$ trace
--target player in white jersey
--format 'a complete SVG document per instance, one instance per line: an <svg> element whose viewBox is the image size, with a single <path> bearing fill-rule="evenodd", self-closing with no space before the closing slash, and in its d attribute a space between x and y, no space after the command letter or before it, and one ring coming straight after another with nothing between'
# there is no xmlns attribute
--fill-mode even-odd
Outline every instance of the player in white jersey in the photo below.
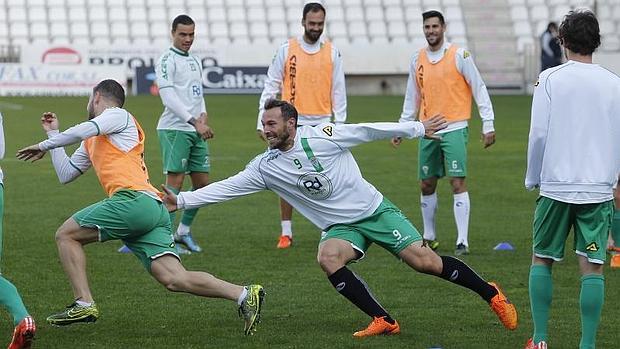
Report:
<svg viewBox="0 0 620 349"><path fill-rule="evenodd" d="M173 20L171 33L173 41L172 45L160 58L155 68L160 96L164 106L164 110L159 120L157 127L167 185L177 192L182 188L185 176L189 174L194 189L208 185L208 174L210 170L209 152L206 140L213 137L213 131L207 124L208 116L203 95L201 60L189 53L194 39L195 23L188 15L179 15ZM174 236L176 241L185 245L191 252L201 252L201 247L194 241L190 228L198 210L189 210L184 212ZM175 216L171 213L171 219L173 226Z"/></svg>
<svg viewBox="0 0 620 349"><path fill-rule="evenodd" d="M592 62L592 55L601 42L598 21L590 10L568 12L560 26L559 37L568 60L565 64L545 70L540 75L533 94L525 186L529 191L539 187L540 196L536 201L533 228L533 249L532 264L529 275L529 292L534 326L533 337L528 341L526 349L547 348L549 312L553 296L552 264L563 259L567 237L572 229L574 235L573 243L581 274L579 305L581 317L581 332L580 349L595 348L596 334L600 319L605 293L603 267L606 256L605 248L613 214L613 186L616 182L620 168L620 77Z"/></svg>
<svg viewBox="0 0 620 349"><path fill-rule="evenodd" d="M7 349L15 349L30 348L33 341L36 330L36 326L34 320L29 314L16 287L0 273L0 306L4 307L12 317L14 327L13 338ZM3 226L4 206L4 173L0 167L0 258L2 255ZM3 117L0 112L0 159L4 158L5 152L5 142Z"/></svg>
<svg viewBox="0 0 620 349"><path fill-rule="evenodd" d="M260 99L257 126L258 135L264 140L263 129L261 121L265 102L282 94L281 98L293 104L299 112L298 125L303 126L313 126L333 120L337 125L346 122L347 112L347 102L345 80L342 58L337 48L322 35L327 14L321 0L308 0L304 6L301 23L304 29L304 34L298 37L290 38L278 49L268 70L267 77ZM291 246L293 237L292 226L292 206L281 198L280 203L281 225L281 235L277 244L277 248L287 248Z"/></svg>
<svg viewBox="0 0 620 349"><path fill-rule="evenodd" d="M224 201L263 190L272 190L290 203L303 215L323 231L318 253L319 264L336 290L373 319L368 328L354 333L356 337L400 333L400 327L371 293L364 281L346 267L347 263L362 258L371 244L376 243L402 260L417 271L437 276L473 290L487 301L507 328L514 329L517 325L517 311L494 284L485 281L463 262L451 256L439 256L423 244L421 236L405 216L374 187L363 178L349 149L362 143L395 137L434 137L434 133L447 125L438 115L423 122L346 124L340 125L325 123L314 127L304 126L297 128L297 112L292 105L283 101L271 100L266 103L262 123L270 148L250 162L245 169L236 175L193 192L183 192L177 195L167 190L164 200L170 210L192 208Z"/></svg>

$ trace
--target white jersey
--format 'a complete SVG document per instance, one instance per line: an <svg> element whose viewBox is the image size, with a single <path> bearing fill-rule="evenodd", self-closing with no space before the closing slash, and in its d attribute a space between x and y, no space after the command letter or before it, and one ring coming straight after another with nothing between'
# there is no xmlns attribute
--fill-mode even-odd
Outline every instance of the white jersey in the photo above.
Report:
<svg viewBox="0 0 620 349"><path fill-rule="evenodd" d="M483 129L482 130L483 134L494 132L494 113L491 101L485 84L469 52L462 48L458 48L455 59L455 64L457 69L463 76L470 88L474 99L477 105L482 122ZM420 102L420 93L415 78L415 74L419 51L416 51L412 58L409 71L409 74L402 112L400 118L401 122L413 120L417 118ZM450 48L451 44L445 41L440 50L432 51L426 48L426 53L429 60L432 64L439 62L444 56L445 52ZM452 131L464 128L468 126L467 120L450 123L445 129L438 132L438 134Z"/></svg>
<svg viewBox="0 0 620 349"><path fill-rule="evenodd" d="M191 192L183 192L178 195L178 205L180 209L189 209L228 200L263 190L272 190L285 200L320 229L325 229L335 224L356 222L369 216L377 209L383 199L382 194L362 177L360 170L349 149L359 144L381 139L422 137L425 133L424 126L418 122L405 123L369 123L336 125L327 123L314 126L302 126L298 128L293 147L285 152L275 149L271 149L253 159L244 170L236 175Z"/></svg>
<svg viewBox="0 0 620 349"><path fill-rule="evenodd" d="M5 154L5 140L3 124L3 117L1 113L0 114L0 159L3 159ZM4 183L3 182L3 172L1 168L0 169L0 184Z"/></svg>
<svg viewBox="0 0 620 349"><path fill-rule="evenodd" d="M206 108L203 94L202 75L202 63L197 57L172 47L161 56L156 65L155 70L157 81L160 91L166 89L172 89L175 93L170 97L166 97L172 100L166 100L161 93L164 110L159 120L157 127L158 130L165 129L195 132L195 128L186 122L192 117L197 118L202 112L206 112Z"/></svg>
<svg viewBox="0 0 620 349"><path fill-rule="evenodd" d="M532 106L525 185L529 190L540 186L540 195L563 202L580 204L605 202L613 198L612 187L616 181L620 170L620 157L618 153L620 146L620 77L598 65L569 61L565 64L543 71L540 75L534 91Z"/></svg>

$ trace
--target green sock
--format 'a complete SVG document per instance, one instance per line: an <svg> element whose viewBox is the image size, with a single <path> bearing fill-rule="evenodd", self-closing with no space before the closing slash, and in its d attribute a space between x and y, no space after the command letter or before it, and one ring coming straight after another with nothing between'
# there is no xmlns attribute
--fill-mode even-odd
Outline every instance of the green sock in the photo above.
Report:
<svg viewBox="0 0 620 349"><path fill-rule="evenodd" d="M27 311L19 294L15 286L11 282L4 278L5 277L0 276L0 304L4 306L9 312L13 318L14 326L15 326L28 315L28 311Z"/></svg>
<svg viewBox="0 0 620 349"><path fill-rule="evenodd" d="M542 341L547 341L548 331L548 326L549 310L551 306L553 291L553 284L551 270L550 268L544 265L532 265L530 269L529 280L529 292L532 317L534 325L534 332L533 339L535 343Z"/></svg>
<svg viewBox="0 0 620 349"><path fill-rule="evenodd" d="M580 306L582 329L582 334L579 349L594 349L597 329L600 322L601 313L604 301L604 276L599 274L590 274L582 276L581 281Z"/></svg>
<svg viewBox="0 0 620 349"><path fill-rule="evenodd" d="M181 222L183 224L187 226L191 226L198 211L197 207L196 209L192 209L184 210L182 215ZM191 188L190 191L194 191L194 188Z"/></svg>
<svg viewBox="0 0 620 349"><path fill-rule="evenodd" d="M614 212L612 224L611 229L612 238L613 238L616 247L620 247L620 210L615 210Z"/></svg>
<svg viewBox="0 0 620 349"><path fill-rule="evenodd" d="M173 228L175 223L176 217L176 211L169 213L170 217L171 227L171 232L175 231L174 230ZM166 187L171 190L173 193L177 194L181 191L179 189L173 188L169 186Z"/></svg>

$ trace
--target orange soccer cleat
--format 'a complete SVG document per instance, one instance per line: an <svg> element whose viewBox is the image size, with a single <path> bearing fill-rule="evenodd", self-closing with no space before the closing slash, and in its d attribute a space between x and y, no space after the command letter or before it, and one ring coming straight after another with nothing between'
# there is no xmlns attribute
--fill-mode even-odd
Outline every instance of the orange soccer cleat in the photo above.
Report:
<svg viewBox="0 0 620 349"><path fill-rule="evenodd" d="M547 345L545 341L542 341L536 344L534 344L533 338L530 338L526 344L525 348L523 349L547 349Z"/></svg>
<svg viewBox="0 0 620 349"><path fill-rule="evenodd" d="M31 316L27 316L15 327L11 343L9 344L8 349L27 349L31 348L34 337L36 330L36 326L34 320Z"/></svg>
<svg viewBox="0 0 620 349"><path fill-rule="evenodd" d="M277 247L279 249L283 249L291 247L293 241L291 237L286 235L281 235L278 242Z"/></svg>
<svg viewBox="0 0 620 349"><path fill-rule="evenodd" d="M620 268L620 254L618 253L615 254L611 256L610 265L611 268Z"/></svg>
<svg viewBox="0 0 620 349"><path fill-rule="evenodd" d="M494 296L491 300L490 305L491 308L496 314L502 323L507 329L512 330L516 329L518 322L518 317L517 312L515 307L507 298L500 289L497 284L493 282L488 283L497 290L498 294Z"/></svg>
<svg viewBox="0 0 620 349"><path fill-rule="evenodd" d="M364 337L380 335L392 335L400 333L400 328L398 322L391 324L384 319L384 317L375 317L365 330L358 331L353 334L354 337Z"/></svg>

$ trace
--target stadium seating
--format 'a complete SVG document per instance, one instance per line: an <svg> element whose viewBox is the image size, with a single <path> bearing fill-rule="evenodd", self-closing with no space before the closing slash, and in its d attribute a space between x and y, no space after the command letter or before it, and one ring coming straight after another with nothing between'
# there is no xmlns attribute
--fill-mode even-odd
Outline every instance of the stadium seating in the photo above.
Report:
<svg viewBox="0 0 620 349"><path fill-rule="evenodd" d="M0 26L0 43L20 44L54 42L89 44L130 43L147 43L162 42L169 39L169 26L172 18L181 13L189 13L198 23L209 27L197 30L208 43L234 44L253 42L281 43L285 38L302 33L300 23L303 0L105 0L0 0L0 22L7 22ZM466 43L466 27L458 0L331 0L326 2L328 7L327 33L336 43L371 42L397 42L402 44L417 42L422 37L421 12L428 9L444 10L456 31L449 33L449 40L453 35L462 43Z"/></svg>

